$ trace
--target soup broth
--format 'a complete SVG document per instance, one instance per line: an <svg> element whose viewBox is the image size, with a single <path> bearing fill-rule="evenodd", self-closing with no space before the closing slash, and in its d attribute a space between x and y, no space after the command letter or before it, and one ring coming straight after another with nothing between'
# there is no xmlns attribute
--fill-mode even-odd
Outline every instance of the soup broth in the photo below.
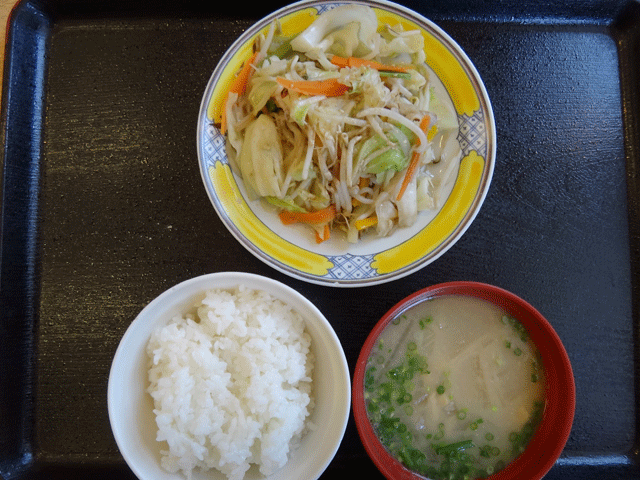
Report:
<svg viewBox="0 0 640 480"><path fill-rule="evenodd" d="M472 297L451 295L437 298L415 305L391 321L379 337L368 360L365 378L365 397L369 419L385 447L408 468L435 480L484 478L502 469L523 451L535 432L544 408L544 374L538 353L521 324L492 303Z"/></svg>

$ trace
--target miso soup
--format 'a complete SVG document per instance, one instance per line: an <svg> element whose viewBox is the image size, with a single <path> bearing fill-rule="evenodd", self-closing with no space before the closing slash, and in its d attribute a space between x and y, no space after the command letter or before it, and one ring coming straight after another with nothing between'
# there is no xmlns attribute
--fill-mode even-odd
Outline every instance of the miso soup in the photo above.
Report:
<svg viewBox="0 0 640 480"><path fill-rule="evenodd" d="M544 373L539 355L527 332L517 320L510 317L498 307L484 300L460 295L448 295L423 302L410 308L391 321L379 337L368 360L365 378L365 399L368 415L374 429L386 449L409 469L434 480L484 478L502 469L522 452L533 435L541 419L544 406Z"/></svg>

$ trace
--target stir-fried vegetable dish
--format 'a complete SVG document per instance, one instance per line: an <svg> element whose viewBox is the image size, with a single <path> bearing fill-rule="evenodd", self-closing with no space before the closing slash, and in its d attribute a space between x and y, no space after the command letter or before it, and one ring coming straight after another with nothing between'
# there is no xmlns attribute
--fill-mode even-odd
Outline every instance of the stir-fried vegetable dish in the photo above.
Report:
<svg viewBox="0 0 640 480"><path fill-rule="evenodd" d="M424 40L419 30L405 30L399 25L380 25L373 9L359 5L346 5L324 12L306 29L293 37L283 36L278 21L272 23L267 32L256 39L253 54L244 64L231 86L223 111L221 129L227 136L227 155L241 176L252 199L261 198L276 208L283 224L303 223L314 231L317 243L329 239L333 232L342 231L349 242L355 243L367 232L380 236L390 235L395 229L413 225L421 211L437 209L441 205L440 190L446 179L456 171L460 155L457 119L444 89L425 62Z"/></svg>

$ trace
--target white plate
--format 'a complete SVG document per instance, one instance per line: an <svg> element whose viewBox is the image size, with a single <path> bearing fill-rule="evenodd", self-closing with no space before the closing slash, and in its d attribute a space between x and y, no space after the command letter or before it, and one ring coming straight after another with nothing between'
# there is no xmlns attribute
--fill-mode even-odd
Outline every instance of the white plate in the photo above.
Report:
<svg viewBox="0 0 640 480"><path fill-rule="evenodd" d="M225 139L219 129L220 112L232 78L250 54L254 40L259 33L265 31L275 18L281 19L283 30L288 33L299 33L319 14L344 3L310 0L291 4L262 19L242 34L223 56L213 73L203 97L198 120L197 139L200 170L206 190L215 209L227 228L248 251L276 269L295 278L317 284L342 287L355 287L382 283L408 275L436 260L460 238L475 218L486 196L493 174L496 151L495 121L487 92L473 64L459 46L440 28L419 14L399 5L381 0L351 2L371 6L376 12L380 24L403 24L406 29L421 29L425 42L426 63L436 74L446 89L457 113L462 156L457 175L447 187L448 196L439 210L431 213L422 212L414 226L397 230L386 238L367 238L353 245L337 234L327 241L318 245L305 227L283 226L274 210L264 208L259 200L249 200L240 177L232 170L225 153Z"/></svg>

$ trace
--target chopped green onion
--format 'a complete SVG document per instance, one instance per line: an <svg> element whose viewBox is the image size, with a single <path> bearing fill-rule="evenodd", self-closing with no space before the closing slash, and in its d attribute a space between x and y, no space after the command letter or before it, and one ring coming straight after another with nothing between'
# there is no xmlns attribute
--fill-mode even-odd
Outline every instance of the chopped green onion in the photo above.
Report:
<svg viewBox="0 0 640 480"><path fill-rule="evenodd" d="M444 431L444 423L440 423L438 426L438 431L433 437L434 440L438 440L444 437L445 432Z"/></svg>
<svg viewBox="0 0 640 480"><path fill-rule="evenodd" d="M424 330L429 323L430 325L433 321L434 320L430 317L426 317L424 318L419 320L419 324L420 328Z"/></svg>
<svg viewBox="0 0 640 480"><path fill-rule="evenodd" d="M464 441L456 442L451 444L443 445L431 445L437 455L450 455L455 452L458 452L474 447L473 441L469 440L462 440Z"/></svg>
<svg viewBox="0 0 640 480"><path fill-rule="evenodd" d="M479 455L485 458L490 458L491 454L491 447L490 445L487 445L480 447Z"/></svg>

